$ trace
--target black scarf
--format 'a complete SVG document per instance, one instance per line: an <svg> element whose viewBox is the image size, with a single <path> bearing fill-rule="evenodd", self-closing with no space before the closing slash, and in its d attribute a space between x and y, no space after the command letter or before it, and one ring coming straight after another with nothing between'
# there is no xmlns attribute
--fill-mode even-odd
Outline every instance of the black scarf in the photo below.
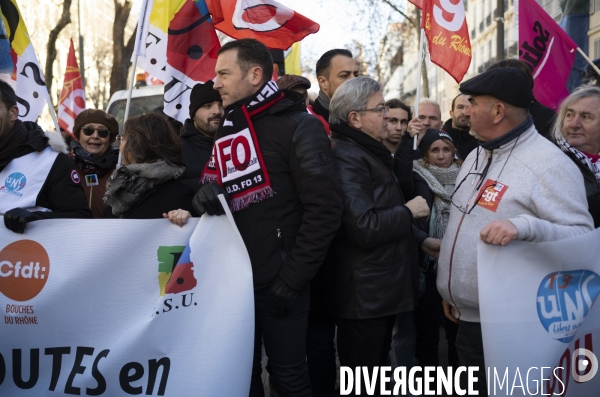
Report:
<svg viewBox="0 0 600 397"><path fill-rule="evenodd" d="M359 130L353 128L347 124L331 124L330 126L332 133L332 138L335 138L335 134L338 134L347 138L348 138L357 143L376 157L381 160L386 167L391 171L393 164L393 158L389 150L382 144L369 135Z"/></svg>
<svg viewBox="0 0 600 397"><path fill-rule="evenodd" d="M274 81L268 81L253 95L227 107L224 119L215 137L215 143L211 159L207 164L201 176L201 183L217 183L226 189L229 194L229 205L232 212L238 211L273 196L274 192L271 187L268 171L263 160L262 155L251 118L262 114L285 96ZM238 156L240 152L244 152L243 157Z"/></svg>
<svg viewBox="0 0 600 397"><path fill-rule="evenodd" d="M44 149L48 144L48 140L43 131L36 123L30 122L26 124L19 120L16 120L12 128L4 137L0 143L0 171L2 171L8 163L15 159L36 151L38 152Z"/></svg>
<svg viewBox="0 0 600 397"><path fill-rule="evenodd" d="M118 161L119 150L111 145L108 148L104 154L100 156L97 156L86 151L82 148L79 142L73 140L70 145L71 149L73 150L75 162L85 175L96 174L100 177L104 176L109 171L113 169Z"/></svg>
<svg viewBox="0 0 600 397"><path fill-rule="evenodd" d="M524 122L519 125L505 134L497 138L487 142L479 142L481 146L485 149L489 150L493 150L498 148L504 145L517 138L530 128L533 124L533 119L531 115L529 115Z"/></svg>

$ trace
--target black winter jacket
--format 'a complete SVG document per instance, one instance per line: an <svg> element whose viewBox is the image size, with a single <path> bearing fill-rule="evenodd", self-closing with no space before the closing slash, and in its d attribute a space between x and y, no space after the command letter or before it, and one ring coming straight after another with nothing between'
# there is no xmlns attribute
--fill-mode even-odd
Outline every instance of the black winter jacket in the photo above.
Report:
<svg viewBox="0 0 600 397"><path fill-rule="evenodd" d="M182 145L183 155L183 159L186 169L180 179L183 180L195 189L200 189L200 185L199 180L206 164L209 160L212 152L213 144L213 138L208 137L203 134L196 128L191 119L187 119L184 124L180 136L180 141Z"/></svg>
<svg viewBox="0 0 600 397"><path fill-rule="evenodd" d="M412 215L409 209L405 207L402 194L393 174L380 159L354 141L332 131L332 145L338 177L340 181L344 206L342 224L332 243L326 263L329 283L329 309L332 315L350 319L366 319L387 316L414 309L414 292L418 268L418 250L411 223Z"/></svg>
<svg viewBox="0 0 600 397"><path fill-rule="evenodd" d="M588 209L594 221L594 227L596 228L600 227L600 184L591 170L579 161L574 154L568 152L567 154L579 168L583 175L588 203Z"/></svg>
<svg viewBox="0 0 600 397"><path fill-rule="evenodd" d="M76 169L74 161L64 153L59 153L55 160L43 185L37 197L36 206L50 209L52 212L35 211L43 219L72 218L93 218L86 200L84 192L79 182L80 177ZM26 155L35 151L40 152L50 145L42 129L34 122L23 122L29 133L29 140L24 144L15 148L13 159Z"/></svg>
<svg viewBox="0 0 600 397"><path fill-rule="evenodd" d="M172 210L182 209L190 212L194 218L199 216L191 204L196 191L189 186L182 180L178 179L169 181L154 187L140 200L129 210L123 214L122 219L163 219L163 213L167 213ZM112 207L107 205L103 218L120 218L112 213Z"/></svg>
<svg viewBox="0 0 600 397"><path fill-rule="evenodd" d="M287 285L298 291L305 289L322 265L331 241L340 224L342 205L331 150L331 144L321 122L306 111L303 95L285 90L285 97L266 110L251 118L269 177L274 196L232 214L244 241L251 260L255 288L267 287L278 274ZM229 107L240 106L246 99Z"/></svg>

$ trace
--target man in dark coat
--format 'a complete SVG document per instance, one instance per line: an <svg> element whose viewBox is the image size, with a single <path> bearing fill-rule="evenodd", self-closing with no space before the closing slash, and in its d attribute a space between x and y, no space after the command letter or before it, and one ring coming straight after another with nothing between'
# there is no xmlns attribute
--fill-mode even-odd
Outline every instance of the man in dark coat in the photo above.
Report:
<svg viewBox="0 0 600 397"><path fill-rule="evenodd" d="M196 84L193 88L190 95L190 103L189 110L190 118L185 121L180 135L183 151L183 159L186 169L181 179L191 185L196 189L200 187L199 180L201 174L212 153L213 143L213 137L217 130L223 116L224 112L220 95L213 87L213 80L208 82Z"/></svg>
<svg viewBox="0 0 600 397"><path fill-rule="evenodd" d="M336 321L338 350L341 365L351 367L369 367L369 374L374 367L387 365L392 329L397 314L406 312L410 315L415 306L414 282L417 271L419 246L435 256L441 241L427 237L418 242L413 231L412 220L430 215L425 199L418 197L406 203L392 171L392 155L381 142L387 135L386 127L388 112L379 82L366 77L359 77L341 85L333 96L330 106L330 122L333 153L344 205L342 224L331 245L326 262L329 289L328 306Z"/></svg>
<svg viewBox="0 0 600 397"><path fill-rule="evenodd" d="M460 94L453 99L450 112L451 118L446 121L443 126L442 129L450 135L454 143L460 159L463 160L467 157L470 152L479 146L477 139L469 133L470 127L469 96L462 94Z"/></svg>
<svg viewBox="0 0 600 397"><path fill-rule="evenodd" d="M4 225L13 232L24 233L27 223L43 219L68 218L92 218L74 163L65 153L56 151L49 143L49 139L36 123L18 121L18 110L15 92L9 84L0 79L0 215L4 215Z"/></svg>
<svg viewBox="0 0 600 397"><path fill-rule="evenodd" d="M224 214L217 195L221 193L228 196L228 203L251 260L255 290L255 351L250 396L265 396L261 378L261 338L264 342L274 385L282 396L312 396L306 365L306 332L310 297L309 284L324 260L330 243L340 224L342 205L329 140L320 121L307 112L303 95L290 91L282 92L271 79L273 63L269 50L261 43L250 38L226 43L220 50L216 66L215 88L221 95L226 114L215 137L215 157L201 178L206 183L195 196L194 205L199 213Z"/></svg>

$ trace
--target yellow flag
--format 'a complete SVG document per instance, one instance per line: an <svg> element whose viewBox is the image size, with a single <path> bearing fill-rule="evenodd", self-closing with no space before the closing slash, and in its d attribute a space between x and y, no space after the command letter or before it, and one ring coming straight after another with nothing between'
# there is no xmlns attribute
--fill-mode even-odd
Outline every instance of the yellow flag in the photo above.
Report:
<svg viewBox="0 0 600 397"><path fill-rule="evenodd" d="M289 50L285 51L284 55L285 69L285 73L295 75L301 75L302 73L300 58L300 42L295 42Z"/></svg>

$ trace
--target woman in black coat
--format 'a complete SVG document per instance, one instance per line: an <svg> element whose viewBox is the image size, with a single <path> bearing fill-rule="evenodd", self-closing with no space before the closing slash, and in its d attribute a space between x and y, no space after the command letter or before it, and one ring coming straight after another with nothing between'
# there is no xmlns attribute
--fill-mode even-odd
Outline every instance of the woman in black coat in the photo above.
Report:
<svg viewBox="0 0 600 397"><path fill-rule="evenodd" d="M185 170L183 165L181 144L177 135L159 114L150 113L129 118L124 125L120 148L122 155L122 166L113 173L107 182L104 200L108 206L105 212L105 218L144 219L168 218L181 226L189 216L199 216L191 204L195 191L179 179Z"/></svg>

